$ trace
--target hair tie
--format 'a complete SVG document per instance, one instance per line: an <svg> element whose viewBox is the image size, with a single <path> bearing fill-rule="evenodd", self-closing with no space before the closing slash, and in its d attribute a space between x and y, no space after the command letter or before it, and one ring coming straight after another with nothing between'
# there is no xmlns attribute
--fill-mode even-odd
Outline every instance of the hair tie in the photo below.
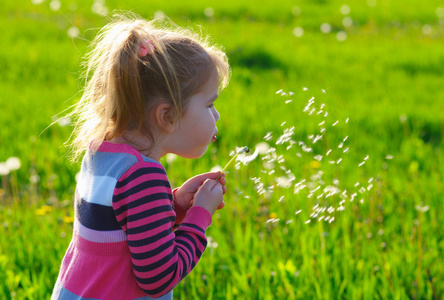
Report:
<svg viewBox="0 0 444 300"><path fill-rule="evenodd" d="M145 40L145 42L142 42L139 49L139 56L143 58L144 57L149 54L153 54L155 49L155 48L152 43L151 40ZM145 44L149 45L148 46L148 49L147 47Z"/></svg>

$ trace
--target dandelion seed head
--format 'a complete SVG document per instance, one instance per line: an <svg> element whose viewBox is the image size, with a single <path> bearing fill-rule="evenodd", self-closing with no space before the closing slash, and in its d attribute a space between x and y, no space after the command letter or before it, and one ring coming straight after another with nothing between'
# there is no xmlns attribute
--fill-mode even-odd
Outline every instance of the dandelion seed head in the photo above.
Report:
<svg viewBox="0 0 444 300"><path fill-rule="evenodd" d="M339 31L336 35L337 40L341 42L346 40L347 38L347 33L344 31Z"/></svg>
<svg viewBox="0 0 444 300"><path fill-rule="evenodd" d="M320 27L320 29L322 33L327 34L331 32L332 26L328 23L322 23Z"/></svg>
<svg viewBox="0 0 444 300"><path fill-rule="evenodd" d="M10 171L14 171L20 169L21 165L21 162L19 158L17 157L11 157L7 159L5 163L5 167Z"/></svg>
<svg viewBox="0 0 444 300"><path fill-rule="evenodd" d="M429 206L423 206L417 205L416 204L415 209L421 212L427 212L429 210Z"/></svg>
<svg viewBox="0 0 444 300"><path fill-rule="evenodd" d="M68 36L72 39L79 37L80 33L79 29L77 27L73 26L69 28L67 32Z"/></svg>
<svg viewBox="0 0 444 300"><path fill-rule="evenodd" d="M162 21L166 18L166 14L161 10L157 10L154 14L154 19L156 19L158 21Z"/></svg>
<svg viewBox="0 0 444 300"><path fill-rule="evenodd" d="M58 11L61 7L61 2L57 0L52 0L54 1L51 1L49 5L51 10L56 11Z"/></svg>
<svg viewBox="0 0 444 300"><path fill-rule="evenodd" d="M293 35L296 37L302 37L304 34L304 29L301 27L295 27L293 30Z"/></svg>
<svg viewBox="0 0 444 300"><path fill-rule="evenodd" d="M341 6L340 9L341 14L346 15L348 15L350 12L350 8L349 6L344 4L344 5Z"/></svg>
<svg viewBox="0 0 444 300"><path fill-rule="evenodd" d="M347 16L342 19L342 23L344 27L348 27L352 26L353 22L352 18L348 16Z"/></svg>
<svg viewBox="0 0 444 300"><path fill-rule="evenodd" d="M168 164L172 164L176 159L177 161L178 156L177 155L172 153L168 153L165 157L165 159Z"/></svg>
<svg viewBox="0 0 444 300"><path fill-rule="evenodd" d="M204 9L204 15L209 18L214 16L214 9L210 7L208 7Z"/></svg>

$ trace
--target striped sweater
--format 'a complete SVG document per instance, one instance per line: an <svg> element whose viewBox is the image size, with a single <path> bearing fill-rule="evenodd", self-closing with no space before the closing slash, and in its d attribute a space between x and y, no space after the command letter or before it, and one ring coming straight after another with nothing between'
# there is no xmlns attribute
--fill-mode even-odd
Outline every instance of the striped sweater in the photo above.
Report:
<svg viewBox="0 0 444 300"><path fill-rule="evenodd" d="M173 194L165 170L161 164L144 156L129 145L103 142L96 153L89 152L84 156L75 195L75 217L73 237L64 258L53 294L51 299L148 299L165 295L166 299L172 299L172 290L196 265L206 246L205 230L211 223L212 218L210 213L202 207L194 206L187 211L174 202Z"/></svg>

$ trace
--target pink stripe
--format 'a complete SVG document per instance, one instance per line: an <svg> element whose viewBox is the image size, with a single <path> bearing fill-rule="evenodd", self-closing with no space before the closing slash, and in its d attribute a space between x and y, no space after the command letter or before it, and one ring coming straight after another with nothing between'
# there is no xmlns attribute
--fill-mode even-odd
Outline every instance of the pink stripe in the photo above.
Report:
<svg viewBox="0 0 444 300"><path fill-rule="evenodd" d="M84 298L107 299L134 299L146 296L142 291L134 278L131 260L128 253L123 256L99 256L80 251L73 239L63 260L59 276L60 282L66 289L75 294Z"/></svg>
<svg viewBox="0 0 444 300"><path fill-rule="evenodd" d="M133 194L128 197L121 200L117 202L113 202L113 206L115 210L116 210L123 206L124 205L128 205L128 203L134 201L147 197L147 200L149 200L149 196L155 193L167 193L171 195L171 190L168 189L164 187L151 187L153 188L148 188ZM171 206L171 201L168 197L163 199L158 199L161 200L166 200ZM159 200L154 200L157 201Z"/></svg>
<svg viewBox="0 0 444 300"><path fill-rule="evenodd" d="M172 210L168 212L157 213L159 214L152 215L148 217L134 221L128 222L127 224L127 228L134 228L146 225L167 218L171 218L175 216L175 214L173 210ZM170 221L170 227L174 226L174 221ZM136 213L131 213L132 216Z"/></svg>
<svg viewBox="0 0 444 300"><path fill-rule="evenodd" d="M160 169L166 173L165 169L164 168L160 163L142 161L137 164L135 164L132 166L121 176L119 181L122 181L128 178L131 174L139 169L144 168L156 168ZM153 174L157 174L155 173L150 173L150 175ZM160 174L161 175L165 176L166 175Z"/></svg>
<svg viewBox="0 0 444 300"><path fill-rule="evenodd" d="M117 195L128 190L128 189L143 183L150 180L159 180L168 181L168 177L163 174L157 173L147 173L140 176L128 183L126 185L115 189L114 195ZM119 180L120 183L126 179L122 176ZM137 170L131 170L131 174ZM140 169L142 168L138 168L136 169Z"/></svg>
<svg viewBox="0 0 444 300"><path fill-rule="evenodd" d="M133 259L133 262L135 265L142 266L148 265L158 261L168 255L173 252L175 246L174 242L172 245L156 255L142 259L138 260ZM135 249L131 249L131 252L134 253L136 252L132 251ZM153 250L151 249L146 249L149 250Z"/></svg>
<svg viewBox="0 0 444 300"><path fill-rule="evenodd" d="M153 250L166 243L174 239L174 234L172 233L167 236L160 239L153 243L145 245L146 246L136 247L131 247L131 252L134 253L138 254Z"/></svg>
<svg viewBox="0 0 444 300"><path fill-rule="evenodd" d="M172 229L172 222L171 222L164 224L161 226L151 230L147 231L141 233L128 235L128 239L133 241L135 240L139 240L151 237L157 234L162 231L169 229L173 230Z"/></svg>

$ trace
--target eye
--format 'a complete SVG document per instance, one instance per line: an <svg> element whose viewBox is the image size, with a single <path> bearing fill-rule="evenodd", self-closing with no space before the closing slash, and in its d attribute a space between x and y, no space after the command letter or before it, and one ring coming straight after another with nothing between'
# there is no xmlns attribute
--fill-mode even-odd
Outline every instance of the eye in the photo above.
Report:
<svg viewBox="0 0 444 300"><path fill-rule="evenodd" d="M209 108L213 108L214 107L214 103L212 103L207 107Z"/></svg>

